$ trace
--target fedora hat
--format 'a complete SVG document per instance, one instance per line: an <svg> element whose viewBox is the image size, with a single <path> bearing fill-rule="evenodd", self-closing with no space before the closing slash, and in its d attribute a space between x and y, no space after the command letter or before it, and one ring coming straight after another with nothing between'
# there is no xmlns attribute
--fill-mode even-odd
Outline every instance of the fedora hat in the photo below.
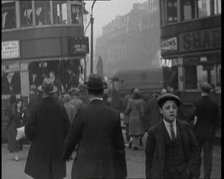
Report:
<svg viewBox="0 0 224 179"><path fill-rule="evenodd" d="M107 86L107 85L103 80L101 76L97 74L90 74L88 81L86 84L87 84L87 89L90 90L97 91L105 89Z"/></svg>
<svg viewBox="0 0 224 179"><path fill-rule="evenodd" d="M168 100L172 100L175 101L178 106L182 103L181 99L176 95L170 93L166 93L161 95L157 98L157 102L160 107L162 107L163 103Z"/></svg>
<svg viewBox="0 0 224 179"><path fill-rule="evenodd" d="M53 80L49 78L44 78L42 85L41 84L38 88L39 91L43 92L48 93L48 94L57 92L57 88L55 85L54 87Z"/></svg>
<svg viewBox="0 0 224 179"><path fill-rule="evenodd" d="M209 93L212 88L212 86L207 82L202 82L200 85L201 91L206 92L204 93Z"/></svg>

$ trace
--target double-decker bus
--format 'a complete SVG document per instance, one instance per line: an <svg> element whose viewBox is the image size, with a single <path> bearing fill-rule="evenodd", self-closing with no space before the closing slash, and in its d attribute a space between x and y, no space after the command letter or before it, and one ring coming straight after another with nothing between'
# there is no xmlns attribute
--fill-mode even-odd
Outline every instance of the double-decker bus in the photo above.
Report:
<svg viewBox="0 0 224 179"><path fill-rule="evenodd" d="M11 93L15 93L17 97L22 97L26 105L29 100L30 85L34 85L37 87L42 84L43 78L53 72L60 83L59 89L61 93L65 93L72 87L76 87L84 81L84 62L85 56L88 52L88 38L84 36L83 14L87 13L84 2L81 0L63 0L59 1L51 0L40 1L34 0L1 0L2 10L2 123L4 128L5 120L4 111Z"/></svg>

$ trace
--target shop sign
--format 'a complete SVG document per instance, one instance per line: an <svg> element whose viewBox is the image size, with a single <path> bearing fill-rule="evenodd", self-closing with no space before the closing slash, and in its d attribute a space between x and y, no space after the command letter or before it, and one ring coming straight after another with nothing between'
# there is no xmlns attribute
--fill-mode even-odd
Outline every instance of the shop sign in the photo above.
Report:
<svg viewBox="0 0 224 179"><path fill-rule="evenodd" d="M177 50L177 38L175 37L161 41L161 50Z"/></svg>
<svg viewBox="0 0 224 179"><path fill-rule="evenodd" d="M2 65L2 71L6 73L15 72L21 70L19 68L19 64L17 63L11 63L13 64Z"/></svg>
<svg viewBox="0 0 224 179"><path fill-rule="evenodd" d="M221 48L221 28L218 28L214 29L205 30L190 32L187 33L183 33L179 35L179 40L180 52L193 51L200 50L204 50Z"/></svg>
<svg viewBox="0 0 224 179"><path fill-rule="evenodd" d="M70 54L75 55L84 55L89 52L89 48L88 37L73 37L75 38L70 38L69 43L70 41L69 47L70 45Z"/></svg>
<svg viewBox="0 0 224 179"><path fill-rule="evenodd" d="M19 48L19 41L17 40L15 41L3 41L2 44L2 59L20 58L18 57L20 57Z"/></svg>

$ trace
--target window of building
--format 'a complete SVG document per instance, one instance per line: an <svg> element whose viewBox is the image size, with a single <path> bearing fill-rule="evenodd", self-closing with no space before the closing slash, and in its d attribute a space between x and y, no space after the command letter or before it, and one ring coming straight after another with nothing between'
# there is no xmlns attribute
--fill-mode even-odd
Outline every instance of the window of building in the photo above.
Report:
<svg viewBox="0 0 224 179"><path fill-rule="evenodd" d="M211 16L211 3L210 1L212 0L198 0L197 3L198 11L198 15L199 19L200 17L204 17Z"/></svg>
<svg viewBox="0 0 224 179"><path fill-rule="evenodd" d="M67 7L67 1L53 1L53 14L54 24L67 24L68 22Z"/></svg>
<svg viewBox="0 0 224 179"><path fill-rule="evenodd" d="M189 20L195 18L195 7L196 1L194 0L182 0L181 2L180 0L181 6L181 20Z"/></svg>
<svg viewBox="0 0 224 179"><path fill-rule="evenodd" d="M46 25L50 24L50 1L35 1L35 11L36 25Z"/></svg>
<svg viewBox="0 0 224 179"><path fill-rule="evenodd" d="M198 65L197 68L197 75L198 83L198 87L199 89L199 84L204 81L208 81L208 74L206 69L205 71L205 67L202 65Z"/></svg>
<svg viewBox="0 0 224 179"><path fill-rule="evenodd" d="M214 0L214 14L221 14L221 0Z"/></svg>
<svg viewBox="0 0 224 179"><path fill-rule="evenodd" d="M82 5L76 4L71 4L71 23L74 24L82 24Z"/></svg>
<svg viewBox="0 0 224 179"><path fill-rule="evenodd" d="M20 19L21 25L21 27L25 27L32 26L33 24L33 16L32 1L20 1L20 13L21 21Z"/></svg>
<svg viewBox="0 0 224 179"><path fill-rule="evenodd" d="M15 7L15 2L9 2L11 3L6 3L2 4L2 30L7 29L11 29L16 28L16 22Z"/></svg>
<svg viewBox="0 0 224 179"><path fill-rule="evenodd" d="M177 22L177 0L167 0L167 23L172 23Z"/></svg>
<svg viewBox="0 0 224 179"><path fill-rule="evenodd" d="M195 65L188 65L190 66L185 66L185 75L184 73L185 79L185 89L197 89L197 69Z"/></svg>

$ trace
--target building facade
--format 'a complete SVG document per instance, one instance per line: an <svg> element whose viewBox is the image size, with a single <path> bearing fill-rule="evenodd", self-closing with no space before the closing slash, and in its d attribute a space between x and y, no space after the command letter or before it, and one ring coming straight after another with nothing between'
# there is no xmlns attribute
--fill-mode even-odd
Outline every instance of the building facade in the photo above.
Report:
<svg viewBox="0 0 224 179"><path fill-rule="evenodd" d="M123 70L140 69L148 69L153 67L151 66L157 67L160 65L159 62L158 52L160 47L159 40L160 36L159 17L159 3L149 3L152 1L147 1L143 3L137 3L133 5L133 9L128 13L122 16L118 16L111 22L105 26L102 30L102 36L97 39L96 46L96 57L101 56L103 63L103 72L105 76L111 77L118 72Z"/></svg>
<svg viewBox="0 0 224 179"><path fill-rule="evenodd" d="M176 81L170 80L168 85L175 87L180 91L188 91L197 92L199 89L199 85L201 81L207 81L211 84L217 92L221 90L221 0L198 0L194 1L188 0L160 0L161 43L161 53L163 64L166 64L176 72Z"/></svg>
<svg viewBox="0 0 224 179"><path fill-rule="evenodd" d="M203 81L207 81L213 86L213 90L210 94L211 99L218 103L220 108L220 120L221 118L221 0L160 0L160 9L161 45L161 60L164 67L166 85L171 87L178 91L184 103L184 116L187 120L190 113L194 102L200 97L200 83ZM216 135L220 137L221 133L221 128L219 129Z"/></svg>

